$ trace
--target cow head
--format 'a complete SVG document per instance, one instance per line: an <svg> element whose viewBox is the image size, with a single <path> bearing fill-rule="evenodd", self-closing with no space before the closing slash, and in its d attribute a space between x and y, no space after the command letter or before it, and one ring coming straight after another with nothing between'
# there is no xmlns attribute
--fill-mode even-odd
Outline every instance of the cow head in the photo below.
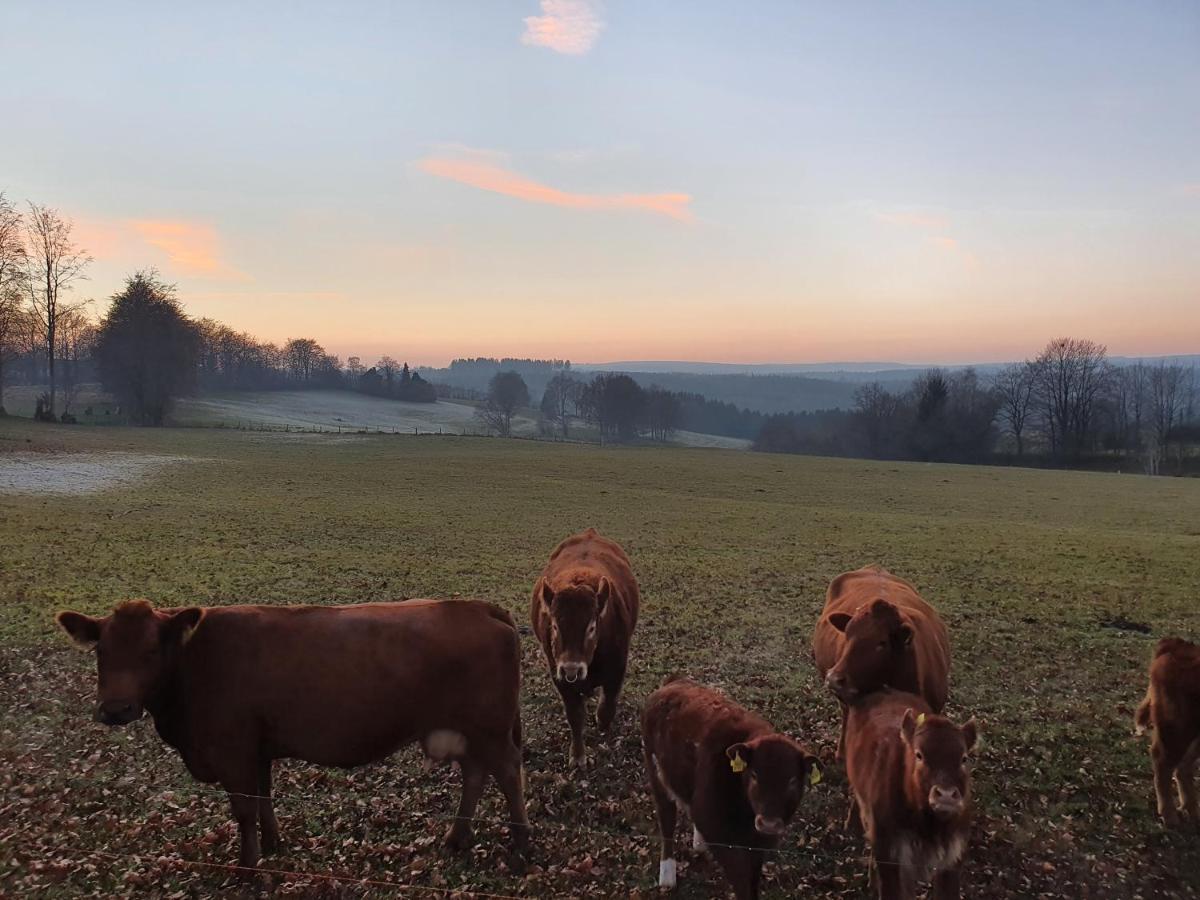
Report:
<svg viewBox="0 0 1200 900"><path fill-rule="evenodd" d="M843 702L850 703L857 697L894 683L900 672L913 665L913 629L896 606L887 600L879 599L858 608L852 616L842 612L831 613L828 622L844 636L840 655L825 677L826 686Z"/></svg>
<svg viewBox="0 0 1200 900"><path fill-rule="evenodd" d="M56 621L80 646L95 650L98 670L98 702L94 719L110 726L120 726L140 718L147 703L159 691L164 676L174 662L180 649L204 615L204 609L192 608L169 612L156 611L146 600L131 600L119 604L111 616L95 618L66 610L57 614Z"/></svg>
<svg viewBox="0 0 1200 900"><path fill-rule="evenodd" d="M759 833L771 837L781 836L798 808L806 787L820 782L821 770L818 760L795 741L783 735L771 734L727 747L726 754L732 770L741 778L746 798L755 815L754 826Z"/></svg>
<svg viewBox="0 0 1200 900"><path fill-rule="evenodd" d="M553 674L556 680L572 682L586 680L598 640L599 621L604 614L612 592L611 582L602 576L596 589L586 584L574 584L555 593L544 579L538 587L539 597L550 623L550 639Z"/></svg>
<svg viewBox="0 0 1200 900"><path fill-rule="evenodd" d="M905 712L900 729L906 752L906 793L916 808L927 810L939 819L953 819L964 813L968 806L970 793L969 753L976 744L978 732L974 718L960 727L944 717L932 714L915 714L911 708Z"/></svg>

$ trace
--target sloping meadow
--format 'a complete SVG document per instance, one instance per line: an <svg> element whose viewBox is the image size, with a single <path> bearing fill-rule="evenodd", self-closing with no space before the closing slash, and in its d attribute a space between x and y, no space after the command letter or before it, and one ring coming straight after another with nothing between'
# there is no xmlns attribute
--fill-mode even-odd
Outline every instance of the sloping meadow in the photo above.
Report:
<svg viewBox="0 0 1200 900"><path fill-rule="evenodd" d="M590 524L625 545L643 586L643 608L616 733L602 744L589 725L590 770L583 777L567 771L567 727L531 636L525 635L524 728L534 851L522 876L509 871L502 805L494 788L486 793L473 852L449 857L437 845L457 799L458 777L448 767L427 771L411 747L381 763L348 773L284 761L275 765L283 851L263 861L271 883L288 896L413 896L391 884L516 896L648 896L656 892L657 844L637 733L636 706L668 673L679 672L719 686L828 758L825 780L809 794L765 880L766 896L860 897L867 891L864 844L842 832L847 787L832 757L839 716L813 671L808 645L828 581L839 572L875 561L913 581L947 619L954 652L950 715L980 719L985 742L975 767L978 815L964 881L971 897L1192 896L1200 879L1200 838L1163 832L1152 815L1149 757L1130 727L1156 637L1200 635L1200 480L781 457L713 450L613 449L479 438L252 434L217 430L79 429L0 422L0 458L12 453L111 458L112 453L190 461L151 467L91 493L0 492L0 890L15 895L208 895L226 883L237 850L224 794L193 781L147 720L113 732L91 722L95 662L55 630L51 615L64 607L100 615L121 598L143 595L158 604L332 603L428 596L481 596L503 604L524 624L532 582L558 539ZM724 883L710 860L686 850L680 861L680 897L724 897Z"/></svg>

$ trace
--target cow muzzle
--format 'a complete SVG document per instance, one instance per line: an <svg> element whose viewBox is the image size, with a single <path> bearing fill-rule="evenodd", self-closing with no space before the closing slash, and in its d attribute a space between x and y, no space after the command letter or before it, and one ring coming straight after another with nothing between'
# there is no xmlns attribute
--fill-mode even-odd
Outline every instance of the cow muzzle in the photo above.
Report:
<svg viewBox="0 0 1200 900"><path fill-rule="evenodd" d="M858 692L849 682L845 675L832 669L826 676L825 683L828 690L841 701L848 703L855 699Z"/></svg>
<svg viewBox="0 0 1200 900"><path fill-rule="evenodd" d="M951 818L960 814L964 806L964 798L960 789L956 787L945 788L935 785L930 789L929 800L930 807L934 815L943 818Z"/></svg>
<svg viewBox="0 0 1200 900"><path fill-rule="evenodd" d="M119 701L103 701L97 706L94 717L97 722L113 727L123 726L140 718L143 712L141 705L127 701L117 700Z"/></svg>
<svg viewBox="0 0 1200 900"><path fill-rule="evenodd" d="M773 837L778 837L782 835L786 829L786 822L781 818L756 815L754 823L755 830L762 835Z"/></svg>
<svg viewBox="0 0 1200 900"><path fill-rule="evenodd" d="M579 662L558 662L556 669L557 680L569 683L574 683L586 680L588 671L588 667L587 663Z"/></svg>

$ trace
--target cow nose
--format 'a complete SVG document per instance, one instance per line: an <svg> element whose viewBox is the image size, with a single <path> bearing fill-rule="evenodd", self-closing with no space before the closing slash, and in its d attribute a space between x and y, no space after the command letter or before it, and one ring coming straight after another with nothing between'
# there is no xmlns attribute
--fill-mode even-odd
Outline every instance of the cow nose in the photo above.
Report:
<svg viewBox="0 0 1200 900"><path fill-rule="evenodd" d="M756 815L754 824L756 831L762 834L770 836L779 836L785 831L785 824L783 820L779 818Z"/></svg>
<svg viewBox="0 0 1200 900"><path fill-rule="evenodd" d="M962 806L962 791L957 787L945 788L934 784L930 792L930 804L936 810L944 810L953 811Z"/></svg>
<svg viewBox="0 0 1200 900"><path fill-rule="evenodd" d="M587 667L586 663L570 662L558 663L558 678L567 682L572 683L586 679L587 671Z"/></svg>
<svg viewBox="0 0 1200 900"><path fill-rule="evenodd" d="M845 674L832 671L827 674L825 681L826 687L837 697L842 698L846 696L849 692L848 682Z"/></svg>
<svg viewBox="0 0 1200 900"><path fill-rule="evenodd" d="M104 701L97 707L96 720L106 725L115 726L126 724L140 717L140 710L137 705L129 701L121 700L114 701Z"/></svg>

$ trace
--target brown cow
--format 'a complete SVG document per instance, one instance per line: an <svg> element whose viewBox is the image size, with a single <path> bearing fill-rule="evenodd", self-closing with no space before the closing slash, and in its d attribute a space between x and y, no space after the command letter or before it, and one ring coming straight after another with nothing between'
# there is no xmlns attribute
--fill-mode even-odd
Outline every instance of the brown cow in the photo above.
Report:
<svg viewBox="0 0 1200 900"><path fill-rule="evenodd" d="M597 725L604 732L612 725L625 675L630 644L639 611L639 588L628 558L620 546L591 529L564 539L556 548L533 589L530 612L533 630L542 646L553 683L560 693L571 732L570 763L582 769L587 765L583 736L586 700L600 687L603 695L597 711Z"/></svg>
<svg viewBox="0 0 1200 900"><path fill-rule="evenodd" d="M873 874L881 900L914 896L916 881L935 880L935 895L942 900L959 897L961 868L970 828L970 792L969 753L977 741L977 727L973 718L961 727L934 713L926 701L914 694L885 689L863 696L850 706L846 731L846 766L853 797L872 850Z"/></svg>
<svg viewBox="0 0 1200 900"><path fill-rule="evenodd" d="M1200 645L1176 638L1164 638L1157 644L1150 667L1148 693L1136 711L1135 724L1139 735L1150 727L1154 732L1151 747L1157 810L1166 826L1179 825L1181 810L1195 825L1200 826L1200 807L1195 781L1195 767L1200 754ZM1170 786L1173 775L1179 797L1178 810L1172 800Z"/></svg>
<svg viewBox="0 0 1200 900"><path fill-rule="evenodd" d="M515 624L507 612L482 601L460 600L371 603L341 607L238 606L157 611L146 600L125 601L104 619L60 611L56 620L79 644L96 649L99 680L98 721L115 727L135 720L148 710L162 739L177 749L190 773L203 783L220 783L228 793L241 838L239 865L249 870L257 865L261 850L269 854L278 847L278 829L270 797L272 760L289 757L323 765L353 767L384 758L403 745L418 739L430 757L459 762L465 784L457 816L445 837L448 846L461 847L469 843L471 818L489 775L494 776L506 798L518 852L527 841L519 710L520 649Z"/></svg>
<svg viewBox="0 0 1200 900"><path fill-rule="evenodd" d="M838 698L842 713L842 728L837 753L839 759L843 757L847 704L859 696L887 686L921 695L935 712L941 712L947 699L950 655L947 630L936 610L920 597L914 585L880 567L867 567L840 575L830 583L824 608L813 635L813 654L818 670L828 688Z"/></svg>
<svg viewBox="0 0 1200 900"><path fill-rule="evenodd" d="M646 768L656 807L661 838L660 887L675 887L674 835L678 805L684 807L693 821L694 848L709 849L724 872L739 900L758 898L764 851L775 847L797 809L807 786L820 781L819 761L795 740L777 733L768 722L719 693L688 680L670 679L646 700L642 713L642 734Z"/></svg>

